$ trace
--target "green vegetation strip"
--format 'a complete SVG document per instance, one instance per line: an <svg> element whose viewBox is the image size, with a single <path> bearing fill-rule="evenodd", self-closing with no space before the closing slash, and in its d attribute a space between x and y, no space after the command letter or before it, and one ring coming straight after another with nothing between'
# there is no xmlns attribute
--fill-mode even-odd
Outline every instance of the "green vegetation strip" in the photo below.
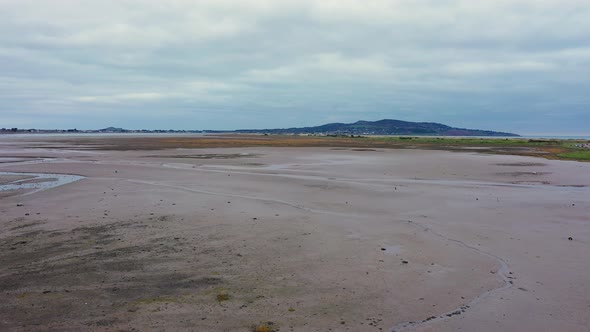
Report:
<svg viewBox="0 0 590 332"><path fill-rule="evenodd" d="M586 140L535 139L519 138L464 138L442 137L402 137L372 137L369 139L385 142L389 142L402 145L406 144L418 147L434 147L438 148L453 147L460 147L464 148L475 147L488 147L492 150L487 151L491 153L507 154L528 155L542 157L550 159L560 159L582 161L590 161L590 149L578 146L590 142ZM502 147L511 148L531 148L530 152L498 150Z"/></svg>
<svg viewBox="0 0 590 332"><path fill-rule="evenodd" d="M563 153L558 154L557 156L561 158L566 159L582 161L590 161L590 149L586 150L588 151L575 151Z"/></svg>

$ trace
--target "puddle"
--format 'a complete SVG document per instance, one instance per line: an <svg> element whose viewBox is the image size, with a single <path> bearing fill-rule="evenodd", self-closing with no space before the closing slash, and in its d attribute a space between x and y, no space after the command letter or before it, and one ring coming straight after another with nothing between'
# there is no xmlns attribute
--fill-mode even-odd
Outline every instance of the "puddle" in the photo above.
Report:
<svg viewBox="0 0 590 332"><path fill-rule="evenodd" d="M28 178L13 181L6 184L0 185L0 191L23 190L31 190L22 195L27 195L68 184L85 178L83 176L64 174L29 173L0 172L0 176L24 176Z"/></svg>

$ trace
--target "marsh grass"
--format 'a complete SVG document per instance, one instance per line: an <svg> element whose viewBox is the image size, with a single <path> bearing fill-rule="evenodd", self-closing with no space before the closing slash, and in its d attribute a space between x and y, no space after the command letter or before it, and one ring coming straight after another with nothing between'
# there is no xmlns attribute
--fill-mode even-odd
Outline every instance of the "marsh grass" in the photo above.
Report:
<svg viewBox="0 0 590 332"><path fill-rule="evenodd" d="M590 161L590 150L586 150L588 151L574 151L557 154L559 155L557 156L564 159L568 159L582 161Z"/></svg>

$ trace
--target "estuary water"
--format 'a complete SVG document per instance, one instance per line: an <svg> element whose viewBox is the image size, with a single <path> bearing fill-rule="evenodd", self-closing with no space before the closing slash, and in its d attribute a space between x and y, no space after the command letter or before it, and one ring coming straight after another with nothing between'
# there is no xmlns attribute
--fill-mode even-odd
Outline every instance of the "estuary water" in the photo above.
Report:
<svg viewBox="0 0 590 332"><path fill-rule="evenodd" d="M31 173L0 172L0 176L25 176L28 178L16 180L5 184L0 184L0 191L19 190L30 190L23 195L29 195L41 191L57 187L83 179L83 176L64 174Z"/></svg>

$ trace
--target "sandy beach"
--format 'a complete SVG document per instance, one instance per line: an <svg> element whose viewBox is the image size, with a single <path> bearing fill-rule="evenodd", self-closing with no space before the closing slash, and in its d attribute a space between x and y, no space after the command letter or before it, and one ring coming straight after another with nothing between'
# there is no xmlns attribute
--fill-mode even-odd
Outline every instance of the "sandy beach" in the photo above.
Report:
<svg viewBox="0 0 590 332"><path fill-rule="evenodd" d="M0 191L0 331L156 330L189 331L590 331L590 163L468 152L403 149L327 147L299 147L171 148L163 149L103 148L104 143L97 137L92 148L77 142L42 138L3 138L0 147L0 187L22 181L30 187ZM56 175L71 176L58 186L47 185L62 178ZM47 174L43 179L22 173Z"/></svg>

